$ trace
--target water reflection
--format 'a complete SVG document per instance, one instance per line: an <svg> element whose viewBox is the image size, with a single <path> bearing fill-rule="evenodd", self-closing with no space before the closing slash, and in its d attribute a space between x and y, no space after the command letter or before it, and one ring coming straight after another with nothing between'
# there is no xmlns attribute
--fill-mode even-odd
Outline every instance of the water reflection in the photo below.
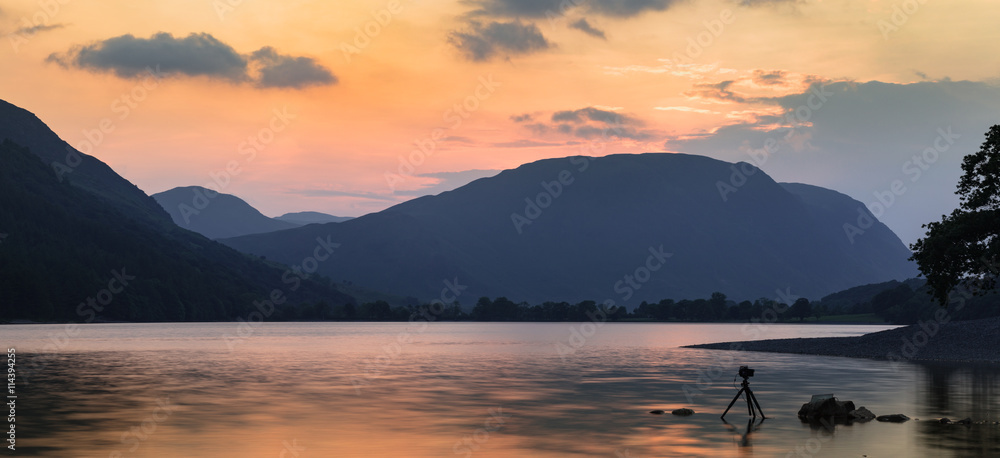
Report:
<svg viewBox="0 0 1000 458"><path fill-rule="evenodd" d="M569 357L562 357L552 349L566 329L565 323L525 328L483 324L435 327L366 378L385 341L392 341L401 329L390 325L369 326L363 332L348 325L276 325L232 352L216 338L230 330L222 323L167 331L161 341L146 327L148 338L121 343L114 332L137 333L133 327L102 328L103 336L46 356L50 361L19 394L18 454L26 456L236 456L244 457L309 456L539 456L762 456L927 455L960 456L997 453L998 425L943 425L926 421L941 416L993 421L1000 399L996 392L998 369L993 367L899 364L897 368L877 361L760 353L736 353L676 348L671 326L606 325L600 335ZM830 392L878 413L903 413L922 420L896 424L874 422L816 425L801 422L794 414L814 394ZM718 417L740 387L734 380L740 364L754 366L753 390L769 419L755 421L736 405L723 423ZM700 330L685 325L680 333L721 340L739 328L714 325ZM693 416L649 415L651 409L693 408ZM38 354L18 351L26 365Z"/></svg>

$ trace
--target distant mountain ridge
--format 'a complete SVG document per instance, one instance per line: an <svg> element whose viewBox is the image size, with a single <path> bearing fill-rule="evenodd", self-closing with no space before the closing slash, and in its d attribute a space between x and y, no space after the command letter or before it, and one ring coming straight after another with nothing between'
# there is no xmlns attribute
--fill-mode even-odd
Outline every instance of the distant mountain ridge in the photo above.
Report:
<svg viewBox="0 0 1000 458"><path fill-rule="evenodd" d="M221 240L234 248L285 262L306 255L315 236L328 233L342 245L338 255L319 268L323 274L379 290L426 299L439 298L445 281L463 285L461 302L468 305L481 296L502 296L537 303L544 301L614 300L631 308L643 300L698 298L720 291L736 299L773 298L778 290L815 299L830 293L863 284L905 279L918 274L906 247L893 232L873 218L874 224L852 242L844 233L844 223L856 222L859 210L870 216L863 204L837 192L809 185L778 183L749 163L733 164L701 156L661 153L547 159L527 164L435 196L425 196L349 221ZM729 183L735 166L749 172L745 183L723 197L717 183Z"/></svg>
<svg viewBox="0 0 1000 458"><path fill-rule="evenodd" d="M320 316L315 311L355 303L355 299L319 279L294 272L290 268L241 253L173 224L158 203L94 157L67 151L68 146L31 113L0 101L0 234L0 322L11 320L56 321L187 321L252 320L253 312L267 317L276 311L264 301L290 304L292 309L306 311L306 316ZM80 155L73 171L61 175L57 162L68 154ZM33 144L30 149L17 144L8 135ZM328 254L334 250L327 243Z"/></svg>
<svg viewBox="0 0 1000 458"><path fill-rule="evenodd" d="M300 225L267 217L238 197L197 186L188 186L175 188L152 195L178 226L201 234L209 238L214 239L275 231L294 228Z"/></svg>
<svg viewBox="0 0 1000 458"><path fill-rule="evenodd" d="M175 224L186 229L199 233L211 239L227 238L289 229L309 224L347 221L352 218L335 216L317 212L306 212L290 213L274 218L267 217L239 197L198 186L186 186L171 189L151 196L168 213Z"/></svg>
<svg viewBox="0 0 1000 458"><path fill-rule="evenodd" d="M274 218L301 226L308 224L321 224L335 222L341 222L353 219L353 217L340 217L324 213L311 211L305 211L301 212L288 213Z"/></svg>

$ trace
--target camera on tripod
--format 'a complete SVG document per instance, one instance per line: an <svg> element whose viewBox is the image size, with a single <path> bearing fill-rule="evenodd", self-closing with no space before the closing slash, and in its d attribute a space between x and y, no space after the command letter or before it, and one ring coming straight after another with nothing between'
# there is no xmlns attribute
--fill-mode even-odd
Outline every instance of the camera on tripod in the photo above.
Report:
<svg viewBox="0 0 1000 458"><path fill-rule="evenodd" d="M766 418L754 394L750 388L748 378L754 377L755 370L745 366L740 366L737 375L743 379L741 387L722 415L723 421L725 416L736 402L741 395L745 393L749 413L751 417L756 418L756 413L759 412L762 418Z"/></svg>
<svg viewBox="0 0 1000 458"><path fill-rule="evenodd" d="M753 377L754 375L755 370L750 368L747 366L742 366L739 368L738 375L741 377L745 379L750 378L748 377Z"/></svg>

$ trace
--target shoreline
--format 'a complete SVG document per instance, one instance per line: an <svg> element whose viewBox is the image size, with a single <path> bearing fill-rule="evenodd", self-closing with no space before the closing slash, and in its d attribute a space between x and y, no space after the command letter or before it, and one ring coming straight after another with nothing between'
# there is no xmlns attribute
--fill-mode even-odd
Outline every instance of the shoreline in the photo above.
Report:
<svg viewBox="0 0 1000 458"><path fill-rule="evenodd" d="M949 321L942 324L935 320L888 330L852 337L834 337L800 338L726 342L682 346L685 348L782 353L827 356L835 356L894 361L979 363L1000 364L1000 317L964 321Z"/></svg>

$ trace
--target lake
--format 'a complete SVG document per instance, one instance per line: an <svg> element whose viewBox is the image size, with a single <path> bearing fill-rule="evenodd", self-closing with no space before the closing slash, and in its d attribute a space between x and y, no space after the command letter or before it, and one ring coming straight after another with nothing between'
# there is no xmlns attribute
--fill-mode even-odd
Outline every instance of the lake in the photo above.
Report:
<svg viewBox="0 0 1000 458"><path fill-rule="evenodd" d="M218 456L247 457L343 457L366 456L446 457L861 456L975 456L1000 454L1000 425L943 425L927 420L942 417L997 421L1000 410L1000 367L901 363L831 357L684 349L681 345L757 338L860 335L890 326L771 324L762 329L740 324L591 323L279 323L174 323L166 324L11 325L0 327L0 345L17 349L17 455L73 457ZM897 424L873 422L836 425L811 425L796 418L797 409L814 394L830 393L880 414L901 413L920 420ZM741 364L757 370L749 382L768 418L751 423L742 397L723 421L718 418L737 391L736 374ZM693 417L672 416L669 411L682 406L695 410ZM650 415L653 409L667 409L667 415Z"/></svg>

